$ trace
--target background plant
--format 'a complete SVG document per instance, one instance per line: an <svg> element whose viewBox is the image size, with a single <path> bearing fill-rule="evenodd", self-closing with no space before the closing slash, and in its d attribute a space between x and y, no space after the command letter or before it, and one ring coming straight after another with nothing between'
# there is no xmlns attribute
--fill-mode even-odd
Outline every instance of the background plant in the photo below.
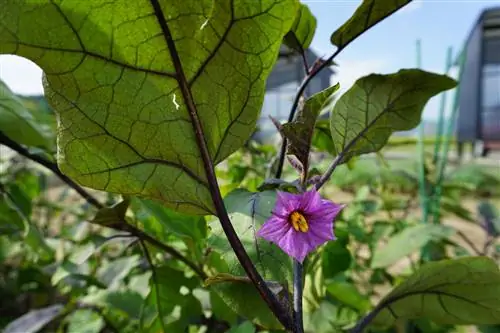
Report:
<svg viewBox="0 0 500 333"><path fill-rule="evenodd" d="M445 174L442 164L422 159L419 165L395 165L382 157L392 132L417 127L427 99L456 86L451 78L417 69L405 69L389 75L374 74L361 78L343 96L337 96L338 84L310 97L303 94L308 83L355 39L409 2L364 1L349 20L331 35L335 50L330 57L305 65L306 76L297 93L287 124L275 124L283 139L280 150L249 140L262 106L265 82L283 42L300 54L310 45L317 22L305 5L295 1L220 1L65 2L0 0L0 53L18 54L34 61L44 69L46 98L52 108L44 109L14 95L4 84L0 88L0 143L11 150L2 155L0 216L1 298L0 311L4 332L247 332L292 330L292 266L288 257L274 245L255 237L255 232L270 214L278 190L298 192L301 184L319 188L325 197L348 205L336 223L337 241L328 243L307 258L302 275L304 332L370 331L377 332L450 332L462 329L455 325L475 325L484 332L497 332L500 320L498 254L499 216L495 208L500 180L486 170L465 165ZM417 194L438 187L440 199L432 202L433 223L422 223ZM483 228L485 240L481 245L460 229L445 223L445 218L453 215ZM474 212L465 205L463 197L482 198ZM358 157L371 152L382 152L376 162ZM316 120L320 114L329 114L329 120Z"/></svg>

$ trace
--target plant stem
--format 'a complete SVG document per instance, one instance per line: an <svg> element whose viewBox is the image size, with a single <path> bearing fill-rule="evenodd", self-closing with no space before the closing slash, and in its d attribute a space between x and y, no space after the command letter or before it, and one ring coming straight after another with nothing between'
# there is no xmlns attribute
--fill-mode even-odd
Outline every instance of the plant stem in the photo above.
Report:
<svg viewBox="0 0 500 333"><path fill-rule="evenodd" d="M303 266L300 262L293 258L293 322L294 320L293 329L293 333L304 333L303 322L303 311L302 307L303 289Z"/></svg>
<svg viewBox="0 0 500 333"><path fill-rule="evenodd" d="M479 256L483 255L483 252L478 249L475 245L473 241L468 238L462 231L457 231L457 235L461 237L469 246L475 253L475 254Z"/></svg>
<svg viewBox="0 0 500 333"><path fill-rule="evenodd" d="M56 164L38 155L32 153L27 149L18 143L9 138L3 133L0 130L0 144L4 145L15 151L19 154L33 161L34 161L50 170L64 182L82 196L87 202L96 207L100 209L105 207L101 203L85 190L68 177L62 173Z"/></svg>
<svg viewBox="0 0 500 333"><path fill-rule="evenodd" d="M336 157L328 168L322 176L316 185L316 189L319 190L330 178L336 168L340 163L344 156L344 151L348 151L348 147Z"/></svg>
<svg viewBox="0 0 500 333"><path fill-rule="evenodd" d="M310 71L305 77L303 81L299 87L296 95L288 118L288 122L292 122L294 120L297 109L300 99L304 92L307 86L314 77L323 69L328 66L331 62L343 49L347 44L345 46L336 50L327 60L323 62L317 67ZM281 178L282 173L283 169L286 152L287 143L287 139L283 137L282 144L280 150L275 178L277 179Z"/></svg>
<svg viewBox="0 0 500 333"><path fill-rule="evenodd" d="M166 42L176 74L176 78L192 124L196 140L200 153L216 213L226 236L235 254L246 273L258 291L262 298L285 328L290 328L291 324L290 315L279 302L256 269L239 238L238 237L229 217L221 195L212 160L205 140L203 127L197 113L197 109L186 78L177 49L165 17L158 0L150 0L150 1Z"/></svg>

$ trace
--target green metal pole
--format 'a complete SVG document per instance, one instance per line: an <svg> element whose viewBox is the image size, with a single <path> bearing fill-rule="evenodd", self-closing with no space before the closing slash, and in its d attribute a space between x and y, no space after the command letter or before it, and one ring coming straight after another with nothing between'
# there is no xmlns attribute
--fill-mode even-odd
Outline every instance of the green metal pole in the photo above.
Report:
<svg viewBox="0 0 500 333"><path fill-rule="evenodd" d="M445 122L445 117L446 101L447 93L443 92L441 95L440 106L438 120L436 137L434 149L434 155L433 162L435 165L438 161L440 150L444 132ZM448 47L446 61L445 70L444 72L447 76L452 66L452 47Z"/></svg>
<svg viewBox="0 0 500 333"><path fill-rule="evenodd" d="M460 84L462 78L463 72L463 68L465 61L465 49L463 49L459 55L459 61L458 59L459 67L458 80L459 84L455 90L453 104L450 117L448 123L447 129L444 137L443 144L443 152L442 157L439 161L438 168L438 173L436 183L435 193L435 197L436 207L439 208L440 204L442 185L442 183L444 176L445 170L448 160L449 145L452 137L455 126L457 116L459 107L458 100L459 102ZM438 223L439 219L439 215L437 210L434 215L434 223Z"/></svg>
<svg viewBox="0 0 500 333"><path fill-rule="evenodd" d="M419 159L418 163L419 169L419 181L420 203L422 211L422 222L427 224L428 218L428 198L426 188L425 165L425 148L424 144L425 134L425 122L423 118L422 119L419 128L419 134L417 147ZM416 42L416 62L417 68L421 68L422 64L421 47L421 41L419 38Z"/></svg>

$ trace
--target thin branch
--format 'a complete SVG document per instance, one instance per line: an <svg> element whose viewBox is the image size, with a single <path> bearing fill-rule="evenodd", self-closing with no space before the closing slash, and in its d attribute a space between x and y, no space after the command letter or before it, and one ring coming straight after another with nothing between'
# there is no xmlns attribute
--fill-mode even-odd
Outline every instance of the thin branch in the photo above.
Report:
<svg viewBox="0 0 500 333"><path fill-rule="evenodd" d="M101 203L79 185L72 180L61 172L56 163L50 161L38 155L32 153L27 149L18 143L8 137L0 131L0 144L4 145L15 151L19 154L45 167L51 171L61 179L65 183L76 191L92 205L100 209L105 207Z"/></svg>
<svg viewBox="0 0 500 333"><path fill-rule="evenodd" d="M293 121L296 113L299 102L307 86L312 79L323 69L328 66L331 62L343 49L347 44L345 46L336 50L327 60L323 62L312 70L304 79L299 88L294 100L288 119L289 123ZM281 178L282 173L283 169L286 152L287 144L287 138L283 137L282 143L279 155L277 170L275 176L277 179Z"/></svg>
<svg viewBox="0 0 500 333"><path fill-rule="evenodd" d="M316 185L316 189L319 190L330 178L337 166L339 165L342 160L344 156L343 152L341 152L333 161L331 164L322 176ZM347 152L347 149L343 150Z"/></svg>
<svg viewBox="0 0 500 333"><path fill-rule="evenodd" d="M309 75L310 73L310 71L306 55L305 50L302 50L301 53L302 58L305 72L306 75Z"/></svg>
<svg viewBox="0 0 500 333"><path fill-rule="evenodd" d="M461 230L457 231L457 235L461 237L471 248L475 253L475 254L480 256L483 255L482 251L479 250L475 245Z"/></svg>
<svg viewBox="0 0 500 333"><path fill-rule="evenodd" d="M290 315L279 302L256 269L239 238L238 237L229 217L221 195L211 156L209 152L207 144L205 140L203 127L197 113L197 109L186 78L176 46L165 17L158 0L149 0L152 6L156 17L165 39L176 74L176 78L192 124L196 140L200 153L216 213L227 238L241 265L263 299L285 328L289 328L291 325Z"/></svg>

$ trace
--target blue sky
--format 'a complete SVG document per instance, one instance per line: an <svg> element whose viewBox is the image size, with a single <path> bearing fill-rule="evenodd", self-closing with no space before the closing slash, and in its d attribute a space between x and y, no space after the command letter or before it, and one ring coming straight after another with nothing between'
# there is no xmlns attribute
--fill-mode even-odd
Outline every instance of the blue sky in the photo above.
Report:
<svg viewBox="0 0 500 333"><path fill-rule="evenodd" d="M409 5L363 35L347 47L338 57L339 71L338 75L332 78L332 82L340 81L343 90L349 88L356 79L373 72L382 73L391 73L403 68L415 67L416 62L415 41L420 38L422 42L422 53L423 69L435 72L443 72L444 68L447 48L452 45L455 55L462 46L470 30L483 9L494 6L500 6L500 0L415 0ZM329 40L331 33L350 17L360 3L360 0L301 0L308 5L317 19L318 24L312 47L319 55L328 56L334 49ZM15 91L22 94L36 94L42 92L41 79L41 70L28 61L11 56L0 56L0 77ZM434 98L426 107L425 118L435 119L438 112L438 98Z"/></svg>

